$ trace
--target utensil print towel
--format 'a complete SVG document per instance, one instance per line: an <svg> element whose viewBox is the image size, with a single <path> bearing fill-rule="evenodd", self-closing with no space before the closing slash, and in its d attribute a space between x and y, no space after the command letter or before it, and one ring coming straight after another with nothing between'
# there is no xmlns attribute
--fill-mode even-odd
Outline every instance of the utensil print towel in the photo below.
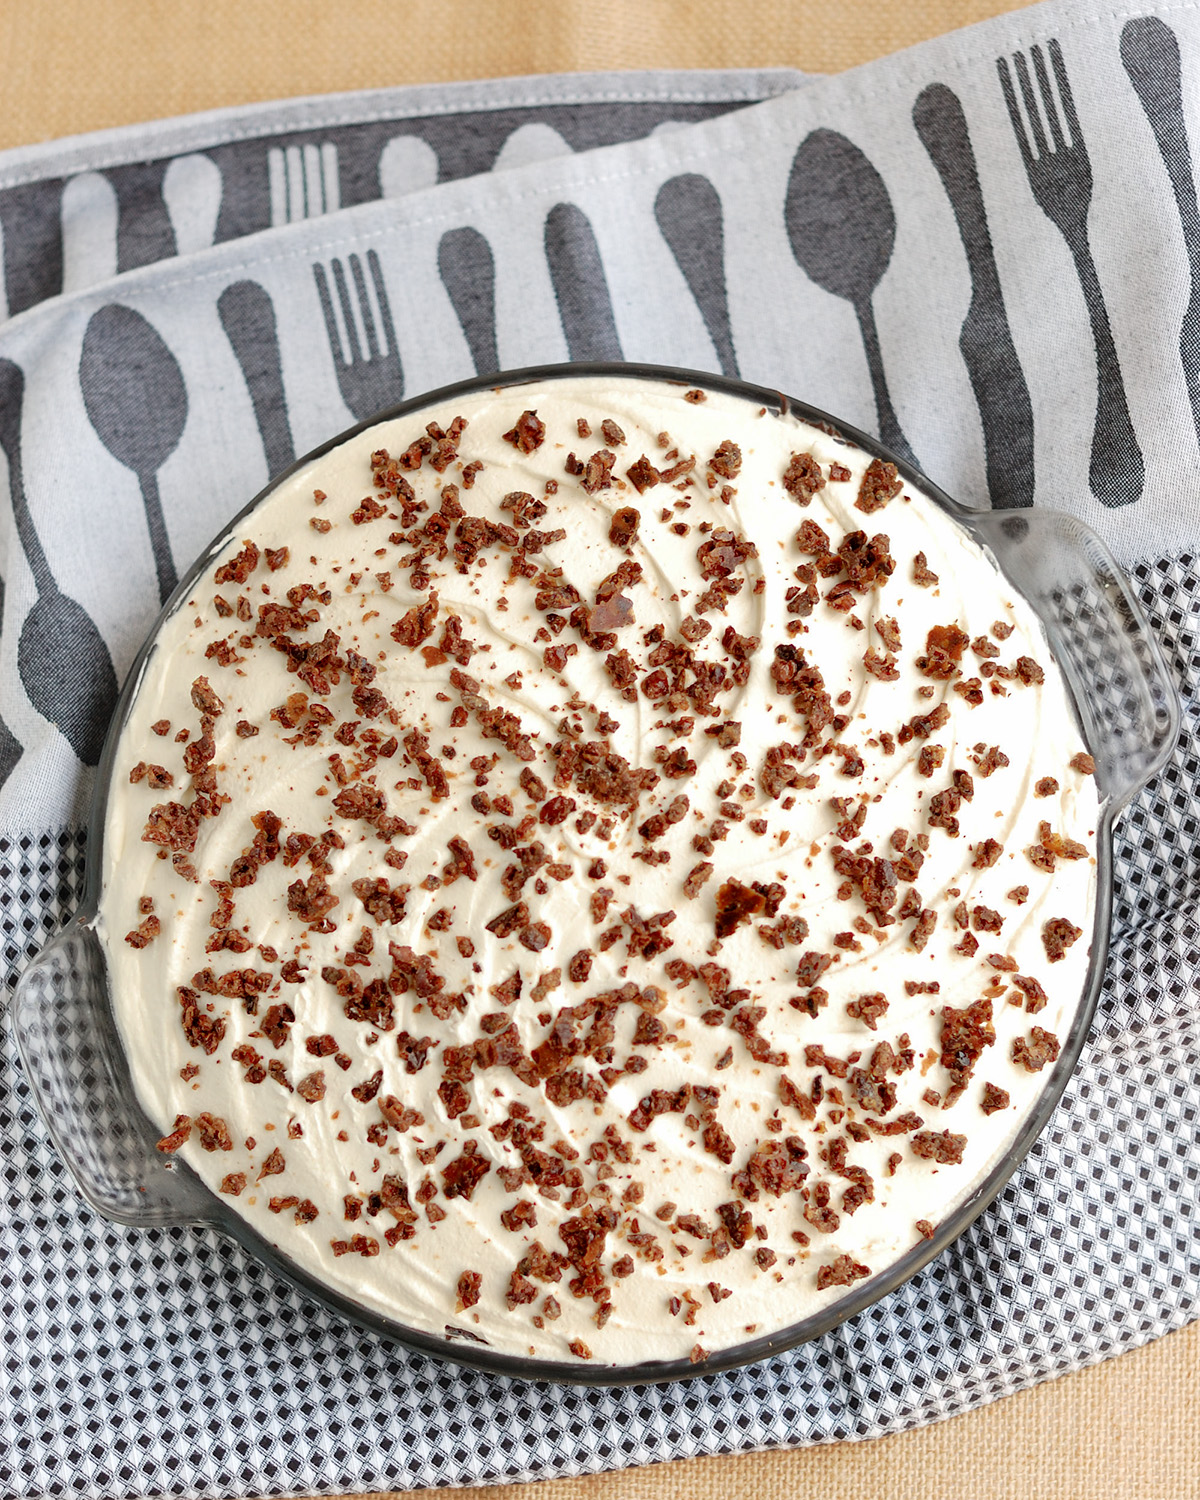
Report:
<svg viewBox="0 0 1200 1500"><path fill-rule="evenodd" d="M112 275L264 230L493 169L641 137L656 128L702 120L797 87L803 75L783 68L729 72L589 74L370 91L224 110L11 151L0 161L0 321L55 295L82 290Z"/></svg>
<svg viewBox="0 0 1200 1500"><path fill-rule="evenodd" d="M725 272L723 211L720 198L710 181L698 173L686 173L666 180L655 198L655 217L660 231L670 247L703 318L723 374L737 379L739 372L731 328Z"/></svg>
<svg viewBox="0 0 1200 1500"><path fill-rule="evenodd" d="M108 452L138 478L153 556L160 602L165 602L179 581L158 490L158 473L179 444L187 418L187 394L179 364L152 324L136 311L116 302L101 306L89 319L80 352L79 383L90 424Z"/></svg>
<svg viewBox="0 0 1200 1500"><path fill-rule="evenodd" d="M1178 37L1168 24L1158 16L1146 15L1130 19L1121 32L1121 58L1153 132L1178 209L1191 280L1191 295L1180 329L1179 348L1193 414L1200 434L1200 214L1182 92L1182 61Z"/></svg>
<svg viewBox="0 0 1200 1500"><path fill-rule="evenodd" d="M880 66L893 80L877 91L855 73L641 142L558 157L290 223L260 241L234 241L29 310L7 332L7 357L29 375L26 405L54 411L55 462L44 483L25 463L30 537L65 477L75 498L101 487L139 500L143 519L122 580L141 607L118 606L103 642L120 669L189 556L285 459L385 405L491 365L519 366L549 359L638 359L729 370L793 391L881 434L964 501L1005 506L1050 502L1078 511L1126 558L1171 547L1191 536L1187 490L1200 476L1200 454L1186 396L1176 299L1181 217L1167 192L1131 217L1118 191L1131 149L1162 176L1162 159L1128 71L1120 28L1102 44L1091 14L1075 7L1039 28L1025 17L994 23L992 53L960 56L952 40ZM21 744L44 746L14 767L13 803L50 822L79 816L82 781L57 720L23 723L45 687L0 680L0 714ZM59 537L80 584L61 593L87 609L109 525L92 507ZM8 563L8 637L18 634L37 585L19 548ZM39 350L52 345L73 370L44 379ZM1127 264L1135 240L1137 280L1109 273ZM1111 107L1115 78L1127 103L1123 118ZM1163 253L1144 254L1155 233Z"/></svg>
<svg viewBox="0 0 1200 1500"><path fill-rule="evenodd" d="M250 397L264 450L268 472L271 476L280 473L294 461L296 456L289 423L280 359L275 309L270 297L262 286L252 280L242 280L227 286L218 299L218 312L222 327L234 351Z"/></svg>
<svg viewBox="0 0 1200 1500"><path fill-rule="evenodd" d="M14 966L78 897L81 810L93 748L66 704L103 702L157 612L161 575L146 495L154 481L173 567L180 570L286 457L322 442L368 406L488 369L602 354L742 373L874 429L891 420L932 478L973 504L1063 506L1098 528L1131 569L1185 694L1185 736L1159 783L1130 809L1119 845L1112 975L1087 1054L1048 1132L994 1207L944 1256L894 1295L809 1348L732 1376L627 1392L527 1389L442 1367L348 1330L206 1231L150 1235L107 1229L81 1207L35 1122L10 1054L0 1076L0 1132L11 1181L0 1248L0 1302L13 1333L0 1426L0 1485L18 1493L272 1493L380 1489L568 1473L696 1453L873 1435L945 1416L1180 1326L1197 1313L1200 1041L1192 998L1199 975L1196 713L1200 596L1194 500L1200 460L1187 366L1192 288L1190 160L1200 79L1200 18L1182 2L1115 17L1072 2L1040 6L735 113L709 92L710 120L587 152L586 131L628 129L627 103L598 84L579 112L512 121L512 168L454 181L446 161L492 167L506 143L456 134L448 116L420 136L442 165L436 186L421 148L390 145L403 130L386 120L365 159L326 126L254 137L256 181L327 203L326 156L286 156L292 146L335 144L340 210L270 225L270 192L253 225L225 167L215 247L154 262L94 288L27 307L0 330L0 428L12 507L0 538L5 597L0 652L0 716L18 750L0 793L0 884L9 894L7 961ZM1084 252L1040 203L1026 159L1041 160L1017 57L1050 152L1052 103L1079 196L1083 142L1090 178L1084 227L1111 347L1080 269ZM138 445L111 415L134 363L161 374ZM38 675L21 666L29 620L49 638L75 606L91 624ZM1139 488L1124 425L1114 421L1114 473L1096 466L1097 414L1120 389L1145 477ZM136 179L182 224L183 182L165 166ZM216 154L178 126L175 154ZM1172 50L1178 50L1179 102L1158 62ZM96 402L84 389L102 363L112 388ZM43 1255L32 1273L18 1249L36 1231ZM27 234L50 232L33 196ZM76 170L107 170L80 144ZM143 245L165 243L148 208ZM237 213L261 234L230 240ZM94 326L106 361L83 353Z"/></svg>
<svg viewBox="0 0 1200 1500"><path fill-rule="evenodd" d="M1034 503L1033 415L1028 387L1013 340L967 122L960 99L945 83L930 83L918 96L913 108L913 123L938 173L953 210L970 271L973 296L959 334L959 345L980 413L985 449L987 490L993 508L1017 508Z"/></svg>
<svg viewBox="0 0 1200 1500"><path fill-rule="evenodd" d="M918 463L900 425L888 389L872 298L891 261L896 236L896 217L883 179L864 153L844 135L827 128L817 128L803 139L793 159L784 211L790 247L798 265L813 284L851 304L858 323L875 398L875 426L883 442L908 463Z"/></svg>
<svg viewBox="0 0 1200 1500"><path fill-rule="evenodd" d="M1045 50L1035 44L1027 56L1017 51L1010 71L1007 58L998 59L998 69L1005 100L1034 198L1047 217L1063 235L1073 258L1089 313L1097 358L1098 396L1088 480L1095 495L1108 507L1133 503L1141 496L1145 465L1131 421L1105 299L1092 254L1088 224L1094 176L1058 40L1051 37ZM1018 78L1024 113L1019 106L1012 72Z"/></svg>
<svg viewBox="0 0 1200 1500"><path fill-rule="evenodd" d="M457 175L504 166L507 146L538 131L537 159L717 115L797 86L802 75L778 69L724 73L595 75L389 90L225 111L7 153L0 160L0 312L29 311L58 290L79 291L115 272L232 240L271 223L289 223L335 212L339 203L394 197ZM76 372L92 434L138 484L160 602L202 540L198 530L181 542L164 520L159 481L188 423L188 391L173 352L147 318L118 301L94 307ZM17 536L41 603L26 615L18 666L28 704L70 744L82 765L95 765L117 686L108 643L85 608L57 586L25 497L21 455L25 373L9 361L0 440L9 459L9 488ZM344 407L335 426L402 399L403 373L376 251L311 265ZM269 476L295 459L274 303L264 285L246 280L225 286L216 309L252 405ZM448 252L443 275L458 275L459 307L479 304L467 331L481 368L496 368L494 309L479 256L491 253L478 233L461 265ZM9 730L0 764L1 787L25 748ZM77 548L85 572L99 555L90 543ZM449 234L446 245L464 247L463 230Z"/></svg>

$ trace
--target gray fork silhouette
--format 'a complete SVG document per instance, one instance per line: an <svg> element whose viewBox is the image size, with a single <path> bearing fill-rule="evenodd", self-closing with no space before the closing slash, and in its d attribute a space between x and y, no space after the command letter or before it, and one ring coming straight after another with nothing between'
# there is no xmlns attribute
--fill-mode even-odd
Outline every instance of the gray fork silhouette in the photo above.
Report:
<svg viewBox="0 0 1200 1500"><path fill-rule="evenodd" d="M1089 244L1088 218L1093 186L1092 170L1058 41L1053 39L1046 44L1053 73L1053 86L1042 47L1030 47L1033 77L1024 54L1014 54L1013 63L1026 113L1023 120L1007 58L997 59L1001 87L1035 201L1063 236L1074 261L1089 314L1097 359L1098 391L1089 473L1090 489L1103 504L1116 508L1139 499L1144 481L1144 460L1130 419L1122 376L1105 303Z"/></svg>
<svg viewBox="0 0 1200 1500"><path fill-rule="evenodd" d="M352 252L347 259L353 284L353 297L341 261L335 258L329 263L345 330L343 344L324 266L315 262L313 269L339 389L346 405L358 420L364 420L385 408L398 403L403 397L403 374L390 309L377 254L371 249L366 256L379 313L378 329L360 257ZM359 333L359 319L366 344L365 355Z"/></svg>

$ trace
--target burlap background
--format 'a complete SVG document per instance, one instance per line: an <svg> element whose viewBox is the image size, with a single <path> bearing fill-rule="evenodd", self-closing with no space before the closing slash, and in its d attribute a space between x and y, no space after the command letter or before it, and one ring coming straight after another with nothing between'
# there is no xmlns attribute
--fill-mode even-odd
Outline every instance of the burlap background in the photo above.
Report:
<svg viewBox="0 0 1200 1500"><path fill-rule="evenodd" d="M637 67L792 66L815 72L840 70L1012 8L1011 0L336 0L0 0L0 148L202 109L309 93L528 73ZM820 1449L700 1460L536 1486L537 1500L742 1500L894 1500L1136 1500L1191 1500L1200 1495L1200 1424L1196 1418L1200 1323L1113 1362L1047 1384L941 1425L869 1443ZM505 1500L526 1500L534 1485L510 1487ZM461 1490L419 1494L480 1494Z"/></svg>

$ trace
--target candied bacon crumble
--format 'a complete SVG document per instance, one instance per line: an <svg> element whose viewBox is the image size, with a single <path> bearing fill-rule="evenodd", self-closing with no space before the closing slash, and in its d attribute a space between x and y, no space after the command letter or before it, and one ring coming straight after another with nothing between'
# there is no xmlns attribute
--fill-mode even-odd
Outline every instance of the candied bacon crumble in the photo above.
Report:
<svg viewBox="0 0 1200 1500"><path fill-rule="evenodd" d="M1019 1037L1013 1040L1012 1061L1032 1073L1041 1071L1047 1063L1053 1063L1059 1056L1060 1046L1056 1036L1040 1027L1034 1025L1028 1039Z"/></svg>
<svg viewBox="0 0 1200 1500"><path fill-rule="evenodd" d="M1010 1096L1009 1092L987 1081L984 1085L981 1101L981 1108L984 1113L989 1115L999 1110L1007 1108L1010 1103Z"/></svg>
<svg viewBox="0 0 1200 1500"><path fill-rule="evenodd" d="M888 1011L888 1000L881 994L869 994L847 1004L846 1010L848 1015L859 1020L872 1031L877 1030L878 1020Z"/></svg>
<svg viewBox="0 0 1200 1500"><path fill-rule="evenodd" d="M833 1286L847 1286L858 1280L868 1277L871 1273L868 1267L855 1261L849 1253L838 1256L832 1263L820 1266L817 1273L817 1289L824 1290Z"/></svg>
<svg viewBox="0 0 1200 1500"><path fill-rule="evenodd" d="M634 507L622 507L614 513L610 522L609 541L618 548L632 547L637 541L640 522L640 512ZM593 624L593 628L602 628Z"/></svg>
<svg viewBox="0 0 1200 1500"><path fill-rule="evenodd" d="M855 508L866 513L872 513L884 507L901 492L903 483L894 464L875 458L868 466L864 474L855 503Z"/></svg>
<svg viewBox="0 0 1200 1500"><path fill-rule="evenodd" d="M1064 917L1053 917L1042 926L1042 944L1046 951L1046 956L1053 965L1066 957L1067 950L1083 936L1083 929L1070 922Z"/></svg>
<svg viewBox="0 0 1200 1500"><path fill-rule="evenodd" d="M826 480L819 464L811 454L798 454L794 453L784 474L782 481L784 489L796 503L807 507L815 493L825 486Z"/></svg>
<svg viewBox="0 0 1200 1500"><path fill-rule="evenodd" d="M922 550L915 554L913 565L913 578L918 585L924 587L930 587L939 583L939 575L929 568L926 555Z"/></svg>
<svg viewBox="0 0 1200 1500"><path fill-rule="evenodd" d="M128 944L136 949L141 949L149 945L161 932L161 922L157 916L151 914L144 917L138 927L126 934L125 940Z"/></svg>
<svg viewBox="0 0 1200 1500"><path fill-rule="evenodd" d="M927 633L926 652L915 658L915 664L919 671L934 679L946 680L958 674L964 648L969 642L969 636L955 624L944 626L933 625Z"/></svg>
<svg viewBox="0 0 1200 1500"><path fill-rule="evenodd" d="M545 437L545 424L537 417L536 410L526 410L518 418L513 428L503 434L503 438L521 452L527 454L534 451L542 445Z"/></svg>
<svg viewBox="0 0 1200 1500"><path fill-rule="evenodd" d="M922 1158L942 1164L960 1164L967 1141L966 1135L954 1134L949 1131L936 1132L925 1130L914 1133L910 1138L910 1147L914 1154Z"/></svg>
<svg viewBox="0 0 1200 1500"><path fill-rule="evenodd" d="M722 884L717 893L715 931L718 940L730 936L740 925L765 911L768 903L766 897L760 890L747 886L734 878Z"/></svg>
<svg viewBox="0 0 1200 1500"><path fill-rule="evenodd" d="M180 1149L190 1138L192 1131L192 1118L185 1114L180 1114L175 1117L174 1125L172 1131L157 1141L156 1148L160 1153L172 1154Z"/></svg>

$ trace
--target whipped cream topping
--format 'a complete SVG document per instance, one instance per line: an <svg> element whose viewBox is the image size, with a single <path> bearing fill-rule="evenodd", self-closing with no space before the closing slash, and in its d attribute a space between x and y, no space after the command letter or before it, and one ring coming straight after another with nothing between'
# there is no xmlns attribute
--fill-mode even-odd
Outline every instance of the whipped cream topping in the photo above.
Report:
<svg viewBox="0 0 1200 1500"><path fill-rule="evenodd" d="M160 630L122 735L107 815L100 918L118 1021L138 1093L163 1140L262 1234L326 1286L403 1325L521 1355L621 1365L712 1353L792 1324L883 1272L959 1205L1005 1152L1038 1099L1086 983L1095 898L1097 790L1065 688L1034 613L962 529L890 468L827 432L731 396L629 378L570 378L460 397L353 437L277 487L239 527Z"/></svg>

